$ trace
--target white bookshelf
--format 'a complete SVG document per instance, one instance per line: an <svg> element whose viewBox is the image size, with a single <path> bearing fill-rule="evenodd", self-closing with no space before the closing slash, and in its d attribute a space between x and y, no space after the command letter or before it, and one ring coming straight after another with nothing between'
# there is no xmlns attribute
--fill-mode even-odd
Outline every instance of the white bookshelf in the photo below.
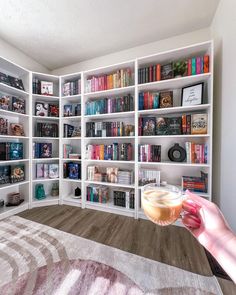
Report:
<svg viewBox="0 0 236 295"><path fill-rule="evenodd" d="M141 205L140 198L141 188L138 184L138 172L140 168L160 170L161 178L171 184L180 186L182 175L199 176L200 171L208 172L208 193L199 195L212 201L212 154L213 100L213 42L209 41L164 52L153 55L136 58L126 62L61 76L56 76L28 71L2 58L0 67L3 72L15 74L15 76L22 77L25 87L25 91L20 91L0 83L0 92L12 95L22 95L28 102L26 115L18 114L0 110L0 116L7 117L18 122L22 122L26 128L26 137L0 136L0 141L6 140L23 141L27 147L25 158L22 162L27 164L28 173L25 183L14 184L14 188L24 191L31 188L28 201L31 207L43 206L57 204L64 204L125 215L137 218L145 218ZM41 118L35 116L34 107L36 101L58 102L60 109L60 118L44 117L45 122L59 123L59 138L43 138L44 142L52 142L53 148L52 159L42 159L46 163L60 163L60 179L35 180L34 167L41 159L32 159L32 145L33 141L41 142L42 138L36 136L33 127ZM208 113L208 133L203 135L184 135L138 136L138 120L140 116L178 116L200 112ZM209 73L177 78L142 84L138 84L138 69L147 66L158 63L163 64L173 61L199 56L207 53L210 57L210 69ZM92 184L99 184L107 186L111 195L114 188L120 187L131 188L135 190L135 210L114 206L111 198L107 204L94 203L86 200L86 187ZM114 142L123 143L131 143L133 147L133 161L89 160L85 158L86 144L110 144ZM111 89L106 91L86 92L86 81L88 77L111 73L122 68L131 68L133 73L133 84L127 87ZM186 141L193 141L201 144L205 142L208 146L208 164L192 164L184 162L178 163L170 161L167 156L167 151L175 142L184 147ZM85 115L85 106L87 101L108 97L119 97L130 93L134 98L134 111L91 115ZM100 167L115 167L134 170L134 184L126 185L91 181L87 180L87 169L88 165L96 165ZM86 137L86 122L96 121L121 121L135 125L135 135L119 137ZM138 105L139 91L161 91L164 90L174 90L174 100L172 108L149 110L139 110ZM181 88L204 81L204 104L188 107L181 107ZM138 144L146 144L146 143L162 145L162 157L161 162L154 163L146 162L138 162ZM45 200L35 200L33 194L35 183L41 182L44 184L47 192L54 181L59 182L60 190L60 198L48 196ZM32 93L32 80L34 76L41 80L54 82L55 86L54 96L45 96ZM63 165L67 162L81 163L82 178L78 180L63 178ZM81 94L63 96L62 88L64 83L81 78ZM81 137L63 138L63 124L69 124L81 127ZM81 103L81 115L76 116L64 117L64 105ZM75 159L63 158L63 144L70 144L73 148L73 153L81 153L81 159ZM21 208L25 209L25 205L12 209L0 208L0 216L9 216ZM76 187L80 187L82 194L81 200L74 198L74 191ZM6 194L8 190L13 190L13 186L0 187L1 192ZM0 161L0 165L6 164Z"/></svg>
<svg viewBox="0 0 236 295"><path fill-rule="evenodd" d="M3 167L7 165L12 166L20 164L20 165L24 165L25 173L25 180L20 182L14 183L9 183L0 185L0 199L3 199L7 204L8 194L15 192L19 192L25 201L18 206L14 207L0 207L0 219L2 219L25 210L29 208L30 190L30 146L29 142L30 132L30 99L29 95L30 89L30 85L29 81L30 71L0 56L0 72L4 73L8 75L22 79L23 84L25 89L24 91L10 86L2 83L0 83L0 94L5 95L19 97L23 98L25 101L25 114L21 114L10 110L4 110L0 109L0 117L8 120L8 125L11 123L17 123L22 124L24 128L25 136L13 136L9 133L6 135L0 135L0 142L19 142L23 143L23 159L17 160L0 161L0 166Z"/></svg>

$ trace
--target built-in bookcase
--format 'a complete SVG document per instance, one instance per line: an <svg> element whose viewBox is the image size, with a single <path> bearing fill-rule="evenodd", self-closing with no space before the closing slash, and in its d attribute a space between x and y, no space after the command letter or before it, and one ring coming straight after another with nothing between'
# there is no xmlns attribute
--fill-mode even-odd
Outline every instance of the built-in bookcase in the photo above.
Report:
<svg viewBox="0 0 236 295"><path fill-rule="evenodd" d="M24 123L27 137L22 139L26 143L25 158L28 171L26 183L14 185L19 190L30 190L29 205L34 207L52 204L66 204L130 216L136 218L145 218L141 204L141 188L139 184L139 169L152 169L160 171L161 180L171 184L181 186L181 176L199 176L201 171L208 173L208 188L207 193L199 193L202 197L212 200L212 143L213 111L213 41L209 41L190 46L164 52L149 56L137 58L126 62L92 70L65 75L60 77L44 74L29 72L3 59L1 63L1 70L12 73L22 78L27 92L20 92L7 86L0 84L0 91L12 94L16 91L25 97L28 102L26 115L13 114L0 110L1 116L6 115ZM55 162L60 164L60 176L58 180L60 187L60 197L58 198L48 196L45 200L38 201L34 200L34 188L37 181L35 177L35 166L37 162L42 160L33 159L32 152L32 143L42 139L35 136L34 129L35 124L42 119L46 122L59 122L59 138L43 138L43 142L53 142L52 158L44 161L51 163ZM174 117L196 113L208 113L208 134L191 135L193 134L139 136L139 118L144 116L157 117ZM139 69L152 65L163 64L180 60L185 60L204 55L209 55L210 66L209 72L205 73L140 84L138 79ZM168 157L168 150L176 143L183 147L187 141L192 141L197 144L206 144L208 148L208 159L206 164L193 164L185 162L171 162ZM110 145L114 143L121 144L127 143L133 146L132 158L128 161L121 160L89 159L87 152L87 145ZM126 185L117 183L92 181L88 179L88 168L91 164L105 169L110 167L133 171L134 176L133 183ZM135 126L134 133L129 136L91 137L86 137L86 123L97 122L121 122ZM87 103L107 98L111 99L129 95L133 97L133 109L126 111L87 114L86 109ZM128 68L131 72L131 79L129 85L124 84L124 87L117 87L107 90L98 91L87 87L87 80L104 75L109 75ZM147 91L166 91L173 90L173 107L143 110L139 110L139 93ZM204 95L202 104L193 106L181 106L181 91L183 87L192 85L204 82ZM135 209L115 206L113 202L113 190L121 188L133 189L135 193ZM58 102L60 107L60 118L42 118L35 116L35 101L49 102ZM139 144L146 144L161 145L161 162L139 162ZM91 185L102 185L108 188L110 199L107 203L92 202L87 200L87 187ZM32 82L34 78L54 82L55 96L43 96L32 93ZM63 174L63 165L69 162L81 164L81 179L76 179L65 178ZM68 138L64 136L64 124L80 127L80 136ZM74 82L80 80L80 91L64 93L64 83ZM64 116L65 106L81 104L81 114L72 113L68 116ZM81 155L81 159L71 159L64 156L64 144L71 145L72 153ZM54 180L46 180L42 182L49 193L51 184ZM81 198L74 198L74 192L78 186L81 190ZM8 191L14 189L10 186L6 188L0 187L5 196ZM10 140L21 140L16 138Z"/></svg>
<svg viewBox="0 0 236 295"><path fill-rule="evenodd" d="M29 80L30 72L27 70L1 57L0 58L0 72L10 76L18 78L22 80L24 86L24 90L18 89L6 84L0 83L0 92L1 96L9 96L11 101L13 97L21 98L25 100L25 113L18 113L11 110L12 109L10 106L10 110L6 110L0 109L0 117L8 120L8 124L13 123L19 124L23 125L24 129L25 136L11 136L9 130L10 130L9 125L8 128L8 135L0 135L0 142L23 143L23 159L17 160L0 161L0 167L10 166L14 166L20 164L24 165L25 175L25 180L20 182L14 183L8 183L0 185L0 199L3 199L7 204L8 194L13 193L20 193L25 201L20 205L16 207L4 207L6 206L0 208L0 219L7 217L11 215L27 209L29 205L30 197L30 179L31 175L30 166L30 120L31 116L30 99L30 85Z"/></svg>
<svg viewBox="0 0 236 295"><path fill-rule="evenodd" d="M42 177L37 177L37 165L45 164L46 167L51 164L59 164L60 156L60 147L59 143L60 137L60 113L58 117L53 117L48 115L41 116L36 113L36 104L39 103L49 106L50 104L54 104L60 106L59 81L59 77L57 76L33 72L31 78L32 90L31 94L32 96L32 118L31 129L32 133L31 142L31 165L32 169L31 174L31 194L32 198L30 203L30 207L44 206L58 204L59 202L59 196L51 196L51 190L54 183L57 183L59 187L59 181L60 177L56 178ZM37 131L37 123L52 123L58 125L59 132L57 137L50 137L40 136ZM34 80L41 81L53 82L53 94L51 95L36 94L34 90L33 83L36 81ZM40 158L35 155L35 145L42 143L52 144L52 153L51 158ZM43 184L46 196L46 198L38 201L35 197L36 191L35 193L36 185Z"/></svg>

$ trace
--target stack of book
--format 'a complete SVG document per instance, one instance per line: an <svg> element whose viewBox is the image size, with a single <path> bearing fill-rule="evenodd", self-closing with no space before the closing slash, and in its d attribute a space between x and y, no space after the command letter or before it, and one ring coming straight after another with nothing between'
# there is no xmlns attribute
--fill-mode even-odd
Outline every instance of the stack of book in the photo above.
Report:
<svg viewBox="0 0 236 295"><path fill-rule="evenodd" d="M140 162L161 162L161 146L159 145L143 144L139 144L138 149L139 151L138 158Z"/></svg>
<svg viewBox="0 0 236 295"><path fill-rule="evenodd" d="M35 78L33 78L33 83L32 88L33 86L33 92L34 94L45 95L53 96L53 82L45 81L40 81L39 79Z"/></svg>
<svg viewBox="0 0 236 295"><path fill-rule="evenodd" d="M160 184L160 171L148 169L140 169L139 172L139 186L143 186L147 184L152 183Z"/></svg>
<svg viewBox="0 0 236 295"><path fill-rule="evenodd" d="M9 166L9 165L0 166L0 184L15 183L20 182L25 180L25 168L24 164L20 164L20 165Z"/></svg>
<svg viewBox="0 0 236 295"><path fill-rule="evenodd" d="M127 189L123 188L124 189L120 188L121 189L115 189L113 192L113 201L115 206L118 206L123 207L129 209L134 209L134 199L135 201L134 194L134 190Z"/></svg>
<svg viewBox="0 0 236 295"><path fill-rule="evenodd" d="M64 124L64 132L63 136L66 138L73 137L81 137L81 126L75 126L68 124Z"/></svg>
<svg viewBox="0 0 236 295"><path fill-rule="evenodd" d="M134 136L134 125L128 124L123 123L125 122L86 122L86 137L100 137L129 136Z"/></svg>
<svg viewBox="0 0 236 295"><path fill-rule="evenodd" d="M133 184L134 180L134 174L132 170L118 170L117 178L117 182L121 184L128 185Z"/></svg>
<svg viewBox="0 0 236 295"><path fill-rule="evenodd" d="M200 134L207 134L207 123L208 117L206 113L202 114L198 114L184 115L181 117L143 117L139 117L139 129L138 127L139 136L143 136L166 135L172 135L191 134L195 135Z"/></svg>
<svg viewBox="0 0 236 295"><path fill-rule="evenodd" d="M140 92L139 95L139 110L156 109L159 107L159 92Z"/></svg>
<svg viewBox="0 0 236 295"><path fill-rule="evenodd" d="M23 143L15 142L1 142L0 145L0 159L1 161L8 160L18 160L23 159Z"/></svg>
<svg viewBox="0 0 236 295"><path fill-rule="evenodd" d="M22 79L17 78L6 74L1 72L0 73L0 83L2 83L10 86L24 91L25 90L24 87L22 80Z"/></svg>
<svg viewBox="0 0 236 295"><path fill-rule="evenodd" d="M81 116L81 103L77 103L79 104L68 104L64 105L64 117L77 116Z"/></svg>
<svg viewBox="0 0 236 295"><path fill-rule="evenodd" d="M203 193L207 193L208 189L208 174L201 171L201 177L185 176L182 177L182 189L185 190L189 190L195 192Z"/></svg>
<svg viewBox="0 0 236 295"><path fill-rule="evenodd" d="M36 137L58 137L58 124L52 123L41 123L37 122L36 125Z"/></svg>
<svg viewBox="0 0 236 295"><path fill-rule="evenodd" d="M52 143L47 143L33 142L33 157L36 158L51 158L52 156Z"/></svg>
<svg viewBox="0 0 236 295"><path fill-rule="evenodd" d="M37 163L36 166L36 178L39 179L43 178L46 179L54 179L59 178L59 164L47 164Z"/></svg>
<svg viewBox="0 0 236 295"><path fill-rule="evenodd" d="M72 153L73 151L73 147L69 144L63 144L63 158L70 159L81 159L81 154L76 153Z"/></svg>
<svg viewBox="0 0 236 295"><path fill-rule="evenodd" d="M129 68L125 69L120 69L113 73L96 76L88 77L87 81L86 82L86 92L90 92L101 91L116 88L125 87L129 86L133 84L132 70Z"/></svg>
<svg viewBox="0 0 236 295"><path fill-rule="evenodd" d="M206 144L197 144L193 142L187 142L185 143L186 153L187 163L198 164L207 164L208 160L208 149Z"/></svg>
<svg viewBox="0 0 236 295"><path fill-rule="evenodd" d="M0 109L9 111L13 111L13 112L25 114L25 101L23 98L12 96L7 95L3 94L0 93Z"/></svg>
<svg viewBox="0 0 236 295"><path fill-rule="evenodd" d="M63 85L62 91L64 96L76 95L81 94L81 79L75 79L77 80L70 81L66 81Z"/></svg>
<svg viewBox="0 0 236 295"><path fill-rule="evenodd" d="M90 185L88 186L87 187L87 201L93 202L106 203L109 201L109 191L108 187L100 185Z"/></svg>
<svg viewBox="0 0 236 295"><path fill-rule="evenodd" d="M174 78L177 77L196 75L210 72L209 71L209 55L205 55L203 56L195 57L179 61L169 63L164 65L156 64L145 67L138 70L138 84L147 83Z"/></svg>
<svg viewBox="0 0 236 295"><path fill-rule="evenodd" d="M94 145L90 144L86 146L86 151L85 158L91 160L112 160L131 161L133 158L133 149L132 144L128 143L124 143L120 144L116 143L112 143L114 144L106 145L102 144L98 145Z"/></svg>
<svg viewBox="0 0 236 295"><path fill-rule="evenodd" d="M123 112L132 111L134 110L134 97L129 94L127 95L122 97L110 98L102 98L97 100L91 101L86 102L85 110L85 114L88 115L93 115L111 113Z"/></svg>
<svg viewBox="0 0 236 295"><path fill-rule="evenodd" d="M77 179L77 180L81 179L81 165L80 163L76 163L70 162L68 163L63 163L63 177L66 178L73 179Z"/></svg>
<svg viewBox="0 0 236 295"><path fill-rule="evenodd" d="M35 105L35 115L38 116L42 116L47 117L45 116L54 117L59 117L59 106L58 104L50 103L40 102L36 102Z"/></svg>

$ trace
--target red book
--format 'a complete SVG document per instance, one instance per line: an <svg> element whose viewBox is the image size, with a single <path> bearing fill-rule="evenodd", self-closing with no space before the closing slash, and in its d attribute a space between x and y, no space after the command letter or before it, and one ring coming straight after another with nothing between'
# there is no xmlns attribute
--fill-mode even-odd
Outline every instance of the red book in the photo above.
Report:
<svg viewBox="0 0 236 295"><path fill-rule="evenodd" d="M201 74L201 59L202 58L198 57L196 59L196 74Z"/></svg>
<svg viewBox="0 0 236 295"><path fill-rule="evenodd" d="M182 115L182 134L187 134L187 124L186 115Z"/></svg>
<svg viewBox="0 0 236 295"><path fill-rule="evenodd" d="M160 81L161 79L161 66L162 65L158 64L156 66L156 81Z"/></svg>
<svg viewBox="0 0 236 295"><path fill-rule="evenodd" d="M208 73L209 71L209 55L204 55L204 73Z"/></svg>
<svg viewBox="0 0 236 295"><path fill-rule="evenodd" d="M149 81L147 82L153 82L153 70L152 66L149 66Z"/></svg>
<svg viewBox="0 0 236 295"><path fill-rule="evenodd" d="M191 134L191 115L186 115L186 134Z"/></svg>
<svg viewBox="0 0 236 295"><path fill-rule="evenodd" d="M188 76L192 75L192 60L190 59L188 59Z"/></svg>
<svg viewBox="0 0 236 295"><path fill-rule="evenodd" d="M144 110L147 110L148 108L148 101L149 95L148 94L150 93L146 92L144 94Z"/></svg>
<svg viewBox="0 0 236 295"><path fill-rule="evenodd" d="M193 142L191 145L191 163L194 163L192 164L196 163L196 158L195 149L195 145Z"/></svg>
<svg viewBox="0 0 236 295"><path fill-rule="evenodd" d="M153 107L153 94L148 92L148 109L152 109Z"/></svg>

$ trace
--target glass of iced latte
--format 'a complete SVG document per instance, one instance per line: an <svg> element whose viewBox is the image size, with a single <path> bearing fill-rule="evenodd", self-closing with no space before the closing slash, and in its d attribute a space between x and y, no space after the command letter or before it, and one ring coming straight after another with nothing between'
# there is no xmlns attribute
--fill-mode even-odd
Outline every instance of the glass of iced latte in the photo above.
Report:
<svg viewBox="0 0 236 295"><path fill-rule="evenodd" d="M177 187L172 185L168 185L146 184L142 189L142 206L144 210L145 215L153 222L161 226L166 226L171 224L175 222L180 216L182 209L182 202L184 197L182 191Z"/></svg>

